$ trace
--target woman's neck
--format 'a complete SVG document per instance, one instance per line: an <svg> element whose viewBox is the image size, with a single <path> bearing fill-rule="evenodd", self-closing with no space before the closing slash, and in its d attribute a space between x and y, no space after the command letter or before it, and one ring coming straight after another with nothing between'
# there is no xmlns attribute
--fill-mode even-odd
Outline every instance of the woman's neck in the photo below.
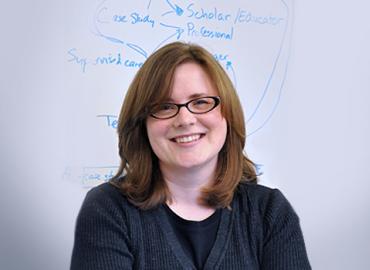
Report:
<svg viewBox="0 0 370 270"><path fill-rule="evenodd" d="M176 214L185 219L192 220L202 220L214 213L215 209L211 207L205 206L200 203L199 199L201 195L201 191L205 186L209 185L214 181L216 165L215 163L212 167L203 168L168 168L165 166L161 166L161 171L172 199L168 201L167 204Z"/></svg>

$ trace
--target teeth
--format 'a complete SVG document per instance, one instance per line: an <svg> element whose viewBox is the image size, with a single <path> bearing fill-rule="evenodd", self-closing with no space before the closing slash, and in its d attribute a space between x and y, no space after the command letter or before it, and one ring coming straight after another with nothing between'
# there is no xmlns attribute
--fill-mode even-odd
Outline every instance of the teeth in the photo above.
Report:
<svg viewBox="0 0 370 270"><path fill-rule="evenodd" d="M175 141L178 143L186 143L198 140L200 138L200 134L196 135L194 135L183 137L176 138Z"/></svg>

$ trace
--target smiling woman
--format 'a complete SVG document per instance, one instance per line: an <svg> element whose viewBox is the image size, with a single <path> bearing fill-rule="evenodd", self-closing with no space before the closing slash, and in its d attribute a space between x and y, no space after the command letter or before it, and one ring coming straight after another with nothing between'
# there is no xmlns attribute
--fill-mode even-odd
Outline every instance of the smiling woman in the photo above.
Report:
<svg viewBox="0 0 370 270"><path fill-rule="evenodd" d="M289 203L279 190L258 185L254 164L244 155L245 129L243 113L236 91L224 70L209 52L197 45L175 42L165 46L150 56L137 73L127 92L118 121L119 151L121 162L117 175L109 182L92 189L87 195L78 217L71 266L71 270L98 269L262 269L301 270L310 269L298 217Z"/></svg>
<svg viewBox="0 0 370 270"><path fill-rule="evenodd" d="M218 155L225 142L227 130L226 120L222 115L219 107L213 106L217 104L213 98L218 92L207 74L200 65L195 62L191 61L179 65L175 70L171 87L171 91L170 100L186 103L180 105L174 104L177 108L175 113L165 119L160 119L153 117L148 117L146 122L148 137L152 148L159 161L160 170L166 181L176 180L172 179L165 179L170 175L177 175L186 168L185 174L194 176L188 178L187 184L197 179L196 175L203 171L202 176L202 185L206 185L212 186L214 181L213 177L217 167ZM199 112L194 113L193 110L198 108ZM211 107L203 105L211 103ZM196 96L200 97L196 99L191 99ZM190 111L189 107L194 109Z"/></svg>
<svg viewBox="0 0 370 270"><path fill-rule="evenodd" d="M172 43L159 50L150 57L136 75L128 91L120 114L118 130L120 143L121 167L117 175L121 175L125 170L126 178L120 185L134 204L144 209L149 209L171 198L167 185L164 185L163 172L159 167L161 163L161 159L154 155L157 145L152 143L160 141L162 136L155 139L151 134L156 130L163 130L169 126L177 126L166 133L167 143L171 136L186 135L201 131L208 131L201 121L211 119L215 122L228 122L228 135L226 139L214 141L215 144L222 144L223 148L217 159L218 164L215 169L210 171L215 179L213 185L204 185L211 176L207 176L198 192L204 194L198 198L205 205L210 205L214 207L227 207L230 203L235 189L241 179L248 181L256 181L255 169L252 162L244 156L243 151L245 140L245 130L243 112L236 91L226 73L210 53L198 46L179 43ZM151 117L152 110L160 104L168 104L168 102L187 102L195 97L218 96L221 101L220 106L205 114L193 114L187 110L181 109L176 117L166 120L156 120ZM206 141L210 144L215 132L211 129L208 135L204 137L202 143ZM192 153L192 158L203 156L209 153L198 150L197 153ZM171 144L164 144L166 150L176 153L175 149L168 148ZM197 121L196 126L192 121ZM199 178L192 175L191 178Z"/></svg>

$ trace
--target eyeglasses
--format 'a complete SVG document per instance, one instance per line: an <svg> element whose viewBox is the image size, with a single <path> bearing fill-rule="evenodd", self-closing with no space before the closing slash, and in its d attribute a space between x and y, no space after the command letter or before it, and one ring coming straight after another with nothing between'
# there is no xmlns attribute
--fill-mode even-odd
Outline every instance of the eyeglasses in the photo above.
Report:
<svg viewBox="0 0 370 270"><path fill-rule="evenodd" d="M191 113L196 114L203 114L208 112L212 110L218 106L221 102L220 97L216 96L207 96L203 97L197 98L182 104L170 103L164 103L158 104L153 106L150 112L151 116L157 119L168 119L176 116L179 112L181 107L186 107Z"/></svg>

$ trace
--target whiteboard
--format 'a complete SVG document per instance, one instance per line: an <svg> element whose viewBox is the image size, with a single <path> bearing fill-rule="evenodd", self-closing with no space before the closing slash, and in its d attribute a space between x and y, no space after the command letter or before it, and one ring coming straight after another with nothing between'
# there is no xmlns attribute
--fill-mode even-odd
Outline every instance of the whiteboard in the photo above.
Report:
<svg viewBox="0 0 370 270"><path fill-rule="evenodd" d="M369 128L370 52L370 30L365 11L370 6L364 1L357 1L351 5L335 1L300 3L289 0L211 1L139 0L135 1L101 0L62 1L51 3L40 0L32 3L11 2L5 5L1 19L1 29L5 38L2 46L1 117L3 132L1 139L1 174L5 180L1 184L1 215L7 217L0 228L1 268L14 269L68 269L72 249L75 220L85 194L90 188L106 181L115 173L119 164L116 129L118 115L126 90L136 72L149 55L164 44L178 40L200 44L209 50L224 68L234 84L243 105L248 135L245 150L257 166L262 184L281 189L299 214L310 260L314 269L367 269L370 265L365 259L370 243L368 206L370 201L367 197L369 168Z"/></svg>
<svg viewBox="0 0 370 270"><path fill-rule="evenodd" d="M82 18L84 22L76 27L76 21L70 21L67 27L70 37L67 41L67 53L65 68L67 72L66 87L78 104L73 111L77 111L79 104L86 102L91 104L88 108L73 116L76 125L69 141L75 141L72 165L66 168L63 178L72 178L79 177L85 187L91 187L112 177L117 167L117 144L115 132L117 125L117 118L124 94L135 73L150 54L165 44L177 40L201 44L207 48L224 67L237 89L243 103L250 136L262 129L271 119L279 104L288 64L292 19L292 4L284 1L252 1L247 4L242 1L231 2L223 1L184 1L180 4L170 1L138 1L122 5L122 1L111 1L105 0L90 6L91 11ZM83 134L78 126L82 121L86 127ZM93 137L88 135L94 131Z"/></svg>

